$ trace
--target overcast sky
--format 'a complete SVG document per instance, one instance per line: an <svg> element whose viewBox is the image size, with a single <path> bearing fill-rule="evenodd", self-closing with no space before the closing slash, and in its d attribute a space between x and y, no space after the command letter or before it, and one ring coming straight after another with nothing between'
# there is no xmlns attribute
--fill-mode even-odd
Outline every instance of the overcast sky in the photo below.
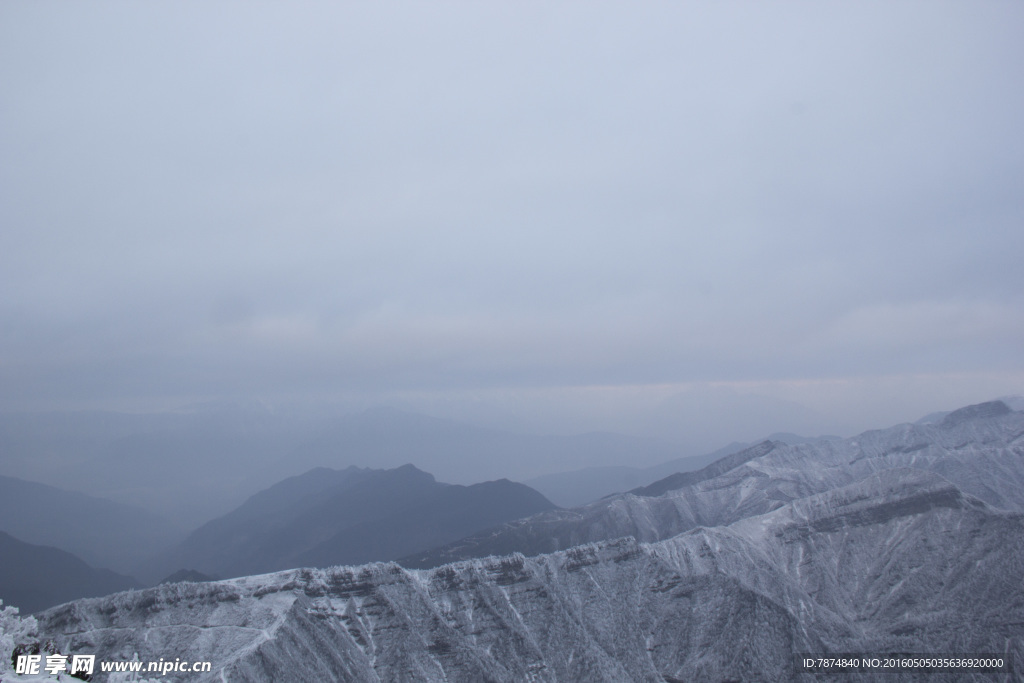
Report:
<svg viewBox="0 0 1024 683"><path fill-rule="evenodd" d="M788 399L825 414L886 424L1024 389L1024 4L1017 2L708 3L446 3L8 2L0 5L0 405L2 409L160 406L213 398L342 399L353 405L402 400L416 408L487 404L480 411L575 415L573 425L600 426L610 408L709 388Z"/></svg>

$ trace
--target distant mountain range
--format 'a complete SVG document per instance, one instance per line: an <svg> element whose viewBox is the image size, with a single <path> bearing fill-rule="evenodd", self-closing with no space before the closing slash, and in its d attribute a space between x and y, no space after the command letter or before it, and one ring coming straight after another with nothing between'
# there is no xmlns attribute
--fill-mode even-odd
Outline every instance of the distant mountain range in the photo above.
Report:
<svg viewBox="0 0 1024 683"><path fill-rule="evenodd" d="M399 560L406 567L430 567L462 559L515 552L534 554L550 552L589 542L631 536L643 541L658 541L700 526L710 527L728 524L748 516L770 512L793 500L851 483L879 470L908 467L935 472L981 500L1003 509L1024 512L1024 463L1018 442L1024 431L1024 413L1013 411L1003 402L996 401L953 411L936 424L905 424L840 440L822 440L793 445L768 440L728 456L695 472L674 474L648 486L576 509L553 511L491 529L444 547Z"/></svg>
<svg viewBox="0 0 1024 683"><path fill-rule="evenodd" d="M186 530L232 509L253 492L297 471L284 462L298 445L322 428L322 421L278 416L264 408L219 406L160 413L136 414L101 411L29 413L0 413L0 451L4 454L2 474L75 490L153 511Z"/></svg>
<svg viewBox="0 0 1024 683"><path fill-rule="evenodd" d="M1015 395L1013 396L1004 396L996 401L1002 403L1012 410L1019 411L1024 410L1024 396ZM951 411L937 411L929 414L919 419L914 423L920 425L940 423Z"/></svg>
<svg viewBox="0 0 1024 683"><path fill-rule="evenodd" d="M93 566L109 568L122 573L130 573L139 562L182 538L184 534L164 519L138 507L117 503L98 497L10 477L0 476L0 530L25 541L60 548L81 558Z"/></svg>
<svg viewBox="0 0 1024 683"><path fill-rule="evenodd" d="M696 470L726 455L743 448L748 444L731 444L727 447L706 455L677 458L662 464L642 468L625 466L590 467L576 470L545 475L526 480L526 484L539 491L559 506L567 508L581 506L613 494L620 493L653 482L673 472Z"/></svg>
<svg viewBox="0 0 1024 683"><path fill-rule="evenodd" d="M578 470L546 475L529 479L523 482L542 493L559 506L567 508L581 506L616 493L621 493L650 484L675 473L695 471L709 464L753 445L748 443L735 442L706 454L678 458L648 467L610 466L606 467L590 467ZM819 441L840 440L835 435L810 438L788 433L775 433L766 438L779 441L792 445Z"/></svg>
<svg viewBox="0 0 1024 683"><path fill-rule="evenodd" d="M550 473L592 466L611 466L628 462L647 467L686 455L681 447L661 440L606 433L571 435L531 435L478 427L459 422L381 407L350 415L309 417L277 413L258 405L236 407L229 404L194 406L182 411L148 414L131 414L107 412L0 414L0 450L4 455L2 474L77 490L152 510L188 530L231 511L256 492L297 473L317 467L340 469L351 466L391 469L410 462L446 481L465 485L502 478L518 481Z"/></svg>
<svg viewBox="0 0 1024 683"><path fill-rule="evenodd" d="M143 586L137 580L105 569L95 569L74 555L56 548L25 543L4 532L0 532L0 597L5 605L18 607L22 614L30 614L72 600L87 597L101 596Z"/></svg>
<svg viewBox="0 0 1024 683"><path fill-rule="evenodd" d="M159 556L139 571L141 576L153 580L178 568L224 577L258 574L299 566L322 567L391 559L441 545L488 527L556 507L539 493L524 485L502 480L466 486L443 484L410 464L391 470L375 470L352 467L339 471L321 467L285 480L251 497L239 508L200 527L174 549Z"/></svg>
<svg viewBox="0 0 1024 683"><path fill-rule="evenodd" d="M650 483L677 470L654 471L658 465L705 455L721 442L699 446L605 432L570 435L522 434L387 408L337 416L274 411L259 403L194 405L175 411L135 414L104 411L25 413L0 413L0 474L73 490L146 509L170 521L177 529L188 530L233 510L249 496L291 475L317 467L343 469L347 466L393 468L411 462L443 481L462 484L505 478L534 485L558 505L571 506ZM675 396L651 415L651 432L681 436L705 415L701 408L710 401L737 425L733 438L749 445L751 438L782 428L800 431L814 421L797 417L798 406L723 391ZM679 463L679 469L697 469L708 462Z"/></svg>
<svg viewBox="0 0 1024 683"><path fill-rule="evenodd" d="M684 477L572 511L544 512L496 531L506 544L521 541L567 546L564 550L528 557L521 553L459 561L426 570L409 570L395 563L289 571L209 583L181 583L75 603L40 614L40 630L62 648L114 659L135 651L143 661L173 654L216 663L213 672L188 679L201 681L318 680L496 680L680 681L802 680L797 656L814 653L994 654L1019 672L1024 664L1024 587L1018 577L1024 562L1024 414L994 402L952 412L935 425L902 425L836 442L795 445L768 440ZM978 673L856 674L857 681L921 680L940 681L980 680ZM487 533L448 550L485 551ZM984 679L1016 680L1006 673Z"/></svg>
<svg viewBox="0 0 1024 683"><path fill-rule="evenodd" d="M603 432L569 435L545 435L523 434L473 426L459 422L386 408L380 408L336 419L316 437L296 449L295 456L299 462L336 463L393 467L412 462L444 481L469 484L500 477L520 481L543 474L592 466L613 466L628 462L646 466L677 459L685 452L678 446L661 440Z"/></svg>

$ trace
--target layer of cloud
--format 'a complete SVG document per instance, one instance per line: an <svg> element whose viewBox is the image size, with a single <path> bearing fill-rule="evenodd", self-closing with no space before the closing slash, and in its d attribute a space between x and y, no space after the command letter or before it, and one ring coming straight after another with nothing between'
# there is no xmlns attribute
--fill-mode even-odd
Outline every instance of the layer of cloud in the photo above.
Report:
<svg viewBox="0 0 1024 683"><path fill-rule="evenodd" d="M0 405L8 408L182 397L435 393L728 382L774 382L895 376L1018 375L1024 370L1024 269L1024 172L1023 9L1011 4L900 3L646 6L383 4L356 8L317 3L128 5L99 3L70 7L18 3L0 9Z"/></svg>

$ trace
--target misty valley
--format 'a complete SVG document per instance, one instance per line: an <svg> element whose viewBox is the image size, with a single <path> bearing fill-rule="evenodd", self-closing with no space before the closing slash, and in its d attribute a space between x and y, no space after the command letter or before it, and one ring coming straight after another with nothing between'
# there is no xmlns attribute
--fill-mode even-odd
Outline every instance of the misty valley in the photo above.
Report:
<svg viewBox="0 0 1024 683"><path fill-rule="evenodd" d="M209 672L168 671L160 680L516 681L897 680L1013 680L1024 665L1024 404L1010 397L844 438L775 434L754 443L734 443L702 456L682 455L668 443L609 434L557 437L522 436L394 410L377 410L318 423L289 421L246 408L184 414L3 416L1 437L12 462L58 464L89 491L61 488L11 476L0 477L0 596L4 605L4 647L42 642L63 657L85 652L100 661L151 662L172 658L209 663ZM831 654L998 655L1003 670L807 673L799 657ZM470 461L478 454L488 467L527 476L453 485L428 472L430 463ZM125 458L142 443L164 453L188 446L193 455L178 459L179 471L133 479ZM171 504L193 505L187 488L203 473L200 493L236 503L188 529ZM359 455L410 460L394 467L358 467ZM7 671L2 680L48 680L48 674ZM91 479L71 465L89 449ZM127 673L95 671L93 680L130 680ZM247 486L260 489L238 500Z"/></svg>

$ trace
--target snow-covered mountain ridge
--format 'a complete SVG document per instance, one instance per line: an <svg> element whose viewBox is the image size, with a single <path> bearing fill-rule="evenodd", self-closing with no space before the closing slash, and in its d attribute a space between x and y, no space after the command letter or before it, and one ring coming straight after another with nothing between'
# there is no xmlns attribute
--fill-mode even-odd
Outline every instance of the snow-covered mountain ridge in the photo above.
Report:
<svg viewBox="0 0 1024 683"><path fill-rule="evenodd" d="M518 555L464 561L429 570L407 570L393 563L316 570L304 569L206 584L183 583L68 604L39 616L43 631L60 634L70 651L99 652L110 659L155 659L173 654L214 662L215 671L203 680L322 680L386 681L399 680L785 680L795 677L793 652L912 651L1001 652L1024 663L1024 588L1017 579L1024 559L1024 516L995 510L932 474L900 469L724 527L698 529L652 545L629 538L591 544L533 558Z"/></svg>
<svg viewBox="0 0 1024 683"><path fill-rule="evenodd" d="M894 427L835 443L791 447L771 444L730 468L658 497L627 495L607 502L589 529L609 534L619 529L607 519L653 532L665 540L642 542L629 537L592 542L529 558L521 554L464 560L429 569L408 569L393 563L289 571L204 584L183 583L69 603L38 615L41 631L57 640L63 651L97 654L98 658L152 660L177 657L214 662L211 674L186 680L267 681L527 680L564 681L800 680L793 654L819 652L1001 653L1024 672L1024 516L1018 511L1024 415L990 407L951 415L936 425ZM972 680L961 673L924 677L858 674L850 680ZM658 526L667 521L686 528L673 535ZM978 676L975 680L1015 680L1012 674Z"/></svg>
<svg viewBox="0 0 1024 683"><path fill-rule="evenodd" d="M791 445L766 441L729 456L698 471L671 476L646 488L573 509L552 511L502 525L441 548L399 561L406 566L429 567L460 559L515 552L537 555L589 542L627 536L650 542L668 538L695 527L722 525L779 508L790 501L850 484L883 470L909 468L937 473L964 491L996 507L1024 512L1024 412L1014 411L998 401L956 410L937 424L919 425L907 424L866 432L853 438Z"/></svg>

